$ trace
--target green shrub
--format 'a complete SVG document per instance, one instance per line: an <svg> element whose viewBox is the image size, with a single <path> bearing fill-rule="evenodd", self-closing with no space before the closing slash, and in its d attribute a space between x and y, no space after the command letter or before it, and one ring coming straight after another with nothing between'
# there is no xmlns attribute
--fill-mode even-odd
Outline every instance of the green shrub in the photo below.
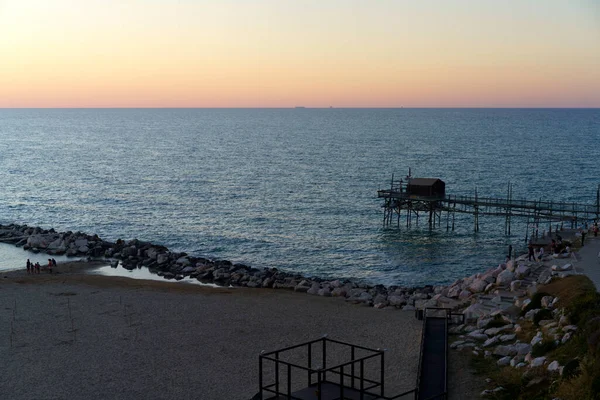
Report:
<svg viewBox="0 0 600 400"><path fill-rule="evenodd" d="M543 320L549 320L553 319L553 312L548 309L541 309L540 311L535 314L533 321L535 325L539 325L539 322Z"/></svg>
<svg viewBox="0 0 600 400"><path fill-rule="evenodd" d="M563 379L570 379L580 373L580 361L577 359L573 359L566 363L564 366L562 375Z"/></svg>
<svg viewBox="0 0 600 400"><path fill-rule="evenodd" d="M580 321L586 321L598 314L600 306L600 295L596 292L588 292L576 298L575 298L567 310L569 312L572 323L578 325Z"/></svg>
<svg viewBox="0 0 600 400"><path fill-rule="evenodd" d="M537 292L532 296L531 301L522 311L521 314L522 315L526 314L529 311L533 309L537 309L541 308L541 299L545 296L549 296L549 294L544 292Z"/></svg>
<svg viewBox="0 0 600 400"><path fill-rule="evenodd" d="M554 341L549 339L545 337L543 341L533 346L532 349L531 353L533 357L538 357L542 356L555 349L556 345Z"/></svg>

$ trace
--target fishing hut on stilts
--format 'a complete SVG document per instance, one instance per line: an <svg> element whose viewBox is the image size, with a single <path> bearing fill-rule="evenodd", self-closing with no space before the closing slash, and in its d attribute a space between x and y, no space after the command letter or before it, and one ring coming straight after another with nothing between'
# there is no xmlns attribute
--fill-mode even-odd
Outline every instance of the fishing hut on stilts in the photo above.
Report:
<svg viewBox="0 0 600 400"><path fill-rule="evenodd" d="M430 228L440 227L445 213L446 231L455 231L456 213L473 215L473 232L479 232L479 216L504 217L505 234L511 235L511 222L514 217L527 219L526 242L531 227L531 239L539 237L539 225L547 223L549 236L553 231L562 230L567 223L567 228L575 229L590 221L600 222L600 185L598 185L595 204L586 204L582 203L516 199L513 196L513 186L508 182L506 198L480 197L476 189L473 196L460 196L446 194L445 182L437 178L413 178L409 168L409 175L397 181L392 177L389 189L378 190L378 197L384 201L382 207L384 211L383 223L387 226L395 224L399 227L403 224L407 227L411 227L413 223L417 224L425 217Z"/></svg>

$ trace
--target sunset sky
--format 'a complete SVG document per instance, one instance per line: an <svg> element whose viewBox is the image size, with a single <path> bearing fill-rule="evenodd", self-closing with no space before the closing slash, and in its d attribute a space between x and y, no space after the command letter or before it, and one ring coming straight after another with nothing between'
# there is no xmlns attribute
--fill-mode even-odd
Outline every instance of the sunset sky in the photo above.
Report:
<svg viewBox="0 0 600 400"><path fill-rule="evenodd" d="M316 107L600 107L600 2L593 0L535 1L519 0L426 1L375 0L47 0L0 0L0 107L289 107L298 106Z"/></svg>

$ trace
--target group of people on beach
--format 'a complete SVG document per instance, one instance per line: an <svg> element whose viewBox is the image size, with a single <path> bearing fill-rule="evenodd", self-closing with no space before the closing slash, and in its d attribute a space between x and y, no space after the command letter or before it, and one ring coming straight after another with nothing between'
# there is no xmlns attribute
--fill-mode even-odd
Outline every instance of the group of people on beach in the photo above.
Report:
<svg viewBox="0 0 600 400"><path fill-rule="evenodd" d="M55 258L49 259L47 265L42 266L39 262L33 263L28 258L26 264L27 274L40 274L41 269L49 270L49 274L53 272L53 268L57 265Z"/></svg>

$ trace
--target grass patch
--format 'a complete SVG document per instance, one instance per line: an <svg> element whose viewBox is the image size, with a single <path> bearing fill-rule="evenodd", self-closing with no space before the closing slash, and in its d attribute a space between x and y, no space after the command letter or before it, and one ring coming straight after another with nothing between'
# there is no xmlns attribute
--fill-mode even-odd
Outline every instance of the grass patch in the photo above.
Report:
<svg viewBox="0 0 600 400"><path fill-rule="evenodd" d="M578 329L566 343L557 346L546 334L541 345L535 345L531 352L534 357L544 355L550 360L557 360L564 368L564 378L549 373L546 368L526 369L516 369L512 367L498 367L495 358L472 357L471 365L476 375L482 375L491 378L490 389L501 386L505 389L494 394L488 398L513 400L559 398L563 400L577 400L600 399L600 297L593 283L586 276L573 276L562 279L556 279L547 285L540 287L540 291L532 297L532 301L523 312L541 307L541 298L548 295L559 298L557 307L563 308L573 324L577 325ZM551 311L540 311L535 321L518 320L522 330L516 334L520 342L529 343L538 330L537 324L540 320L553 318ZM497 324L494 319L490 324Z"/></svg>
<svg viewBox="0 0 600 400"><path fill-rule="evenodd" d="M521 327L521 331L516 333L518 340L524 343L530 343L533 338L537 332L536 327L532 321L526 320L521 320L517 322Z"/></svg>
<svg viewBox="0 0 600 400"><path fill-rule="evenodd" d="M595 388L595 381L598 379L594 370L595 363L586 358L580 365L581 373L573 375L570 379L563 379L559 381L553 395L563 400L578 400L597 399L598 392Z"/></svg>
<svg viewBox="0 0 600 400"><path fill-rule="evenodd" d="M586 277L582 275L578 275L574 276L570 276L562 279L555 279L550 283L541 287L539 293L542 291L555 297L559 298L557 306L566 308L569 312L577 306L577 303L581 303L583 296L585 298L598 296L594 283Z"/></svg>

